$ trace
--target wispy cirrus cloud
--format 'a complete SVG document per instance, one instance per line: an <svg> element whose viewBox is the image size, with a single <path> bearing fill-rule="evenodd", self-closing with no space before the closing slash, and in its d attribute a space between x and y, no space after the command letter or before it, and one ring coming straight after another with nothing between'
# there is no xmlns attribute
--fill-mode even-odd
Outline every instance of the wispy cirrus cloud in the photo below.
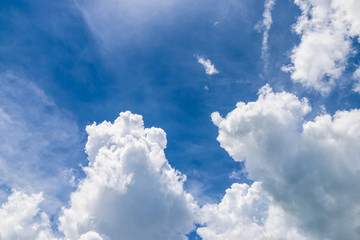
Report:
<svg viewBox="0 0 360 240"><path fill-rule="evenodd" d="M75 2L77 6L82 13L89 27L98 40L102 48L106 50L114 49L125 44L136 41L143 36L142 34L147 33L152 26L160 23L160 21L171 16L170 11L179 1L177 0L171 0L167 1L155 0L146 1L142 0L106 0L102 1L94 0L87 1L81 0L76 0Z"/></svg>
<svg viewBox="0 0 360 240"><path fill-rule="evenodd" d="M80 164L82 155L81 151L82 147L80 133L77 125L70 114L60 108L35 84L24 76L9 71L0 73L1 86L0 93L0 176L0 185L32 193L43 191L46 198L45 205L49 204L49 210L51 210L51 214L59 210L62 204L58 198L65 198L72 190L68 169L75 167Z"/></svg>
<svg viewBox="0 0 360 240"><path fill-rule="evenodd" d="M268 45L269 33L272 23L272 17L271 13L274 6L276 2L275 0L265 0L264 6L263 19L262 21L255 26L255 29L259 31L259 32L263 32L263 37L261 51L261 58L263 59L264 63L264 67L265 73L268 69L269 63L269 52Z"/></svg>

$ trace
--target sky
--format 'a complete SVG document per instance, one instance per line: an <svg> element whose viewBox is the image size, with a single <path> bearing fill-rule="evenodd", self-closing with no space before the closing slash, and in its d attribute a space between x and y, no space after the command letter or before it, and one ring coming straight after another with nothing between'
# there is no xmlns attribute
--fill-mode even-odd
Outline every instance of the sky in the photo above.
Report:
<svg viewBox="0 0 360 240"><path fill-rule="evenodd" d="M360 41L360 0L318 0L206 0L86 0L41 1L3 0L0 9L0 239L108 240L113 239L131 240L186 239L194 240L245 239L308 239L313 240L360 239Z"/></svg>

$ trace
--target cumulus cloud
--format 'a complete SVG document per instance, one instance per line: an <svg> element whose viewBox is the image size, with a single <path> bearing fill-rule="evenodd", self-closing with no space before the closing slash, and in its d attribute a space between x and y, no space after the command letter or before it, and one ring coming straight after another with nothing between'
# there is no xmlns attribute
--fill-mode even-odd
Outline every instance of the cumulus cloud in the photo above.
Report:
<svg viewBox="0 0 360 240"><path fill-rule="evenodd" d="M63 208L59 221L59 230L65 240L85 239L90 240L129 239L186 239L186 234L194 230L196 222L203 225L196 231L204 240L223 239L329 239L358 239L360 234L360 187L356 183L360 181L360 110L338 111L332 116L325 113L306 123L303 117L312 110L307 99L298 99L295 95L286 92L274 93L268 84L260 89L257 101L247 103L239 102L234 110L223 119L218 112L212 113L212 120L219 129L218 142L237 161L245 161L247 176L256 181L251 185L234 183L219 204L205 204L201 209L191 195L185 191L183 185L186 177L169 165L164 153L167 143L165 131L158 128L145 128L142 117L125 111L113 122L94 123L86 128L88 139L86 146L89 163L84 169L86 176L79 184L76 191L72 193L69 204ZM50 228L49 217L39 209L43 200L42 193L29 195L15 190L0 208L0 239L56 239ZM0 112L2 124L13 121L6 108Z"/></svg>
<svg viewBox="0 0 360 240"><path fill-rule="evenodd" d="M272 23L272 18L271 13L276 1L274 0L265 0L263 16L263 18L262 22L256 25L255 28L259 31L263 31L263 36L261 52L261 57L264 61L264 67L265 71L268 69L269 61L268 43L269 35L269 31L271 27Z"/></svg>
<svg viewBox="0 0 360 240"><path fill-rule="evenodd" d="M43 200L42 193L36 194L28 195L22 192L14 191L9 197L7 202L2 204L0 211L0 239L13 240L29 239L40 240L55 240L55 239L51 232L50 223L48 216L43 212L39 211L39 203Z"/></svg>
<svg viewBox="0 0 360 240"><path fill-rule="evenodd" d="M206 226L198 228L197 233L205 240L236 239L252 239L256 240L265 239L271 240L288 239L298 240L306 238L300 234L284 211L279 206L275 205L270 197L262 188L260 182L256 182L251 185L235 183L227 190L225 195L219 204L206 204L201 210L201 217Z"/></svg>
<svg viewBox="0 0 360 240"><path fill-rule="evenodd" d="M202 57L198 57L197 60L198 58L198 63L200 63L205 69L207 75L209 75L218 74L219 72L211 62L209 59L206 59Z"/></svg>
<svg viewBox="0 0 360 240"><path fill-rule="evenodd" d="M65 239L87 239L90 235L92 239L119 239L120 235L122 239L186 239L186 234L194 229L195 215L197 205L192 196L184 191L183 186L186 177L172 168L167 161L164 154L164 149L167 143L165 132L158 128L144 128L142 117L124 111L113 123L104 121L100 124L94 124L86 128L89 135L86 150L89 160L89 166L85 167L86 178L82 180L77 189L71 196L70 206L63 209L63 213L60 219L60 229L65 235Z"/></svg>
<svg viewBox="0 0 360 240"><path fill-rule="evenodd" d="M291 72L291 77L294 82L298 82L308 88L312 88L324 94L328 93L336 83L341 76L345 68L349 56L353 54L352 44L351 40L360 35L360 2L358 1L349 1L331 0L327 1L309 0L295 0L295 2L300 8L302 13L294 27L295 32L301 36L301 43L293 49L291 57L292 64L283 68L283 70Z"/></svg>
<svg viewBox="0 0 360 240"><path fill-rule="evenodd" d="M124 111L113 123L104 121L103 123L87 126L86 130L89 135L86 147L89 163L84 169L86 176L79 184L77 190L73 192L68 207L63 207L59 222L59 233L64 236L55 238L50 226L49 217L41 210L40 205L44 199L42 193L29 195L19 191L14 191L0 209L0 239L26 239L47 240L52 239L79 240L139 239L187 239L185 235L193 230L198 219L198 206L191 194L184 191L183 184L187 177L171 167L165 157L164 150L167 144L166 135L162 129L156 128L144 128L142 117Z"/></svg>
<svg viewBox="0 0 360 240"><path fill-rule="evenodd" d="M311 239L358 239L360 234L360 205L360 187L356 183L360 181L360 110L338 111L334 115L324 114L317 116L314 121L304 122L304 116L312 109L306 99L299 100L295 95L286 92L274 93L270 87L267 85L260 89L258 101L246 103L239 102L236 108L223 119L218 112L212 114L213 121L219 128L218 140L223 148L237 161L244 161L249 177L254 180L262 182L262 188L273 200L273 204L282 208L287 215L292 217L296 227L311 235ZM208 231L218 231L215 229L208 229ZM289 222L287 216L284 222Z"/></svg>

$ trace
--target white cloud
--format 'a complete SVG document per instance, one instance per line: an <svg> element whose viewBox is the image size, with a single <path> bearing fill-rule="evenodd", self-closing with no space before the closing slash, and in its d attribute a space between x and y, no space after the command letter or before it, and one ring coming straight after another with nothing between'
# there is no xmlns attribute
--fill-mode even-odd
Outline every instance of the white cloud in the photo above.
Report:
<svg viewBox="0 0 360 240"><path fill-rule="evenodd" d="M209 59L206 59L202 57L197 57L198 61L198 63L200 63L205 69L207 75L209 75L218 74L219 72L211 62Z"/></svg>
<svg viewBox="0 0 360 240"><path fill-rule="evenodd" d="M97 233L93 231L90 231L86 233L81 235L80 238L80 240L103 240L103 238Z"/></svg>
<svg viewBox="0 0 360 240"><path fill-rule="evenodd" d="M282 69L291 72L291 77L294 82L298 82L308 88L312 88L324 94L328 93L336 83L341 76L346 66L348 58L353 52L351 45L352 38L360 35L360 1L351 1L331 0L327 1L311 0L295 0L295 3L302 9L302 14L299 18L294 28L297 34L301 35L301 43L293 49L291 58L292 64Z"/></svg>
<svg viewBox="0 0 360 240"><path fill-rule="evenodd" d="M287 239L297 240L304 239L308 239L301 235L291 222L282 209L274 204L272 200L262 188L260 182L254 182L251 187L246 184L241 184L235 183L227 191L220 204L206 204L201 210L202 221L207 226L198 228L197 233L201 236L203 240L242 239L251 239L255 240L266 239L270 240Z"/></svg>
<svg viewBox="0 0 360 240"><path fill-rule="evenodd" d="M353 91L360 93L360 67L354 72L353 76L356 81L357 81L354 85Z"/></svg>
<svg viewBox="0 0 360 240"><path fill-rule="evenodd" d="M42 197L42 193L30 195L30 196L18 191L14 191L9 197L7 202L3 204L0 209L0 239L13 240L31 239L38 240L48 240L55 239L51 232L50 223L49 219L46 214L40 211L38 206L43 199Z"/></svg>
<svg viewBox="0 0 360 240"><path fill-rule="evenodd" d="M262 182L262 187L273 200L273 204L280 206L289 216L293 217L295 225L303 231L311 234L311 239L358 239L360 234L360 221L358 217L360 213L360 186L356 183L360 182L360 110L338 111L332 116L325 114L318 116L314 121L304 122L303 118L311 109L306 99L300 100L294 95L286 92L274 93L267 84L259 92L259 97L256 102L238 103L236 109L223 118L217 113L212 114L213 121L219 128L218 140L223 148L237 161L244 161L250 178Z"/></svg>
<svg viewBox="0 0 360 240"><path fill-rule="evenodd" d="M265 71L267 71L269 63L268 41L269 35L269 31L271 27L272 23L272 19L271 12L274 6L276 1L274 0L265 0L263 16L263 21L255 26L255 28L259 31L263 31L263 37L261 53L261 57L264 61L264 65Z"/></svg>
<svg viewBox="0 0 360 240"><path fill-rule="evenodd" d="M84 168L87 176L80 183L77 190L71 196L70 207L63 209L63 214L60 218L60 229L65 235L66 239L77 239L81 236L91 235L94 239L140 239L186 239L185 234L189 232L194 228L195 216L197 205L192 196L184 191L183 186L186 177L172 168L167 161L163 151L166 146L166 135L162 129L154 128L144 128L142 117L125 111L112 123L106 121L98 125L94 124L86 128L89 135L86 150L89 160L89 166Z"/></svg>

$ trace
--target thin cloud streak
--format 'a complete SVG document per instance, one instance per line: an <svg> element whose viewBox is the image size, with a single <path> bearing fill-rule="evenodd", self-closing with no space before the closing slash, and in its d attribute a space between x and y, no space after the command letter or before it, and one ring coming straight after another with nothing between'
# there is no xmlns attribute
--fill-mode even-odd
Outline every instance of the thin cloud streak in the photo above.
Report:
<svg viewBox="0 0 360 240"><path fill-rule="evenodd" d="M265 0L263 16L263 18L262 22L255 26L255 30L256 28L259 32L263 31L263 36L261 52L261 58L263 59L264 63L264 71L266 72L268 71L269 63L269 54L268 49L269 51L268 45L269 33L272 23L272 17L271 13L276 2L276 0Z"/></svg>

